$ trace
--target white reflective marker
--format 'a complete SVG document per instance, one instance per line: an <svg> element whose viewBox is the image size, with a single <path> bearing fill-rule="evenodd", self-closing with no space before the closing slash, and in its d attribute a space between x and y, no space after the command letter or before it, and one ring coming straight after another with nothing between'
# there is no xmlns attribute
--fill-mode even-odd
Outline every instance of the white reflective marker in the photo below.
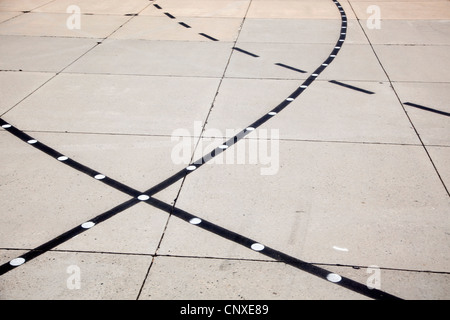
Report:
<svg viewBox="0 0 450 320"><path fill-rule="evenodd" d="M25 264L25 259L23 258L16 258L12 260L8 263L12 266L19 266L23 264L24 262Z"/></svg>
<svg viewBox="0 0 450 320"><path fill-rule="evenodd" d="M95 224L94 222L90 221L84 223L80 226L85 229L89 229L93 227Z"/></svg>
<svg viewBox="0 0 450 320"><path fill-rule="evenodd" d="M194 225L197 225L201 223L203 221L199 218L193 218L188 222Z"/></svg>
<svg viewBox="0 0 450 320"><path fill-rule="evenodd" d="M326 276L328 277L326 277L328 281L335 283L339 282L343 279L342 278L340 275L333 273L331 273Z"/></svg>
<svg viewBox="0 0 450 320"><path fill-rule="evenodd" d="M256 251L260 251L264 249L265 247L265 246L259 243L255 243L251 245L251 249Z"/></svg>

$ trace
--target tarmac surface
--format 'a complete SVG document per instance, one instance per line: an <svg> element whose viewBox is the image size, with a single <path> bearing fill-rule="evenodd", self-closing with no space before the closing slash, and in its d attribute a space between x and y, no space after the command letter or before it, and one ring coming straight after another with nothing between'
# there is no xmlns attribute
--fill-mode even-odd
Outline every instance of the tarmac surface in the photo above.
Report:
<svg viewBox="0 0 450 320"><path fill-rule="evenodd" d="M0 299L237 300L332 300L393 298L427 300L450 299L450 1L302 0L106 0L0 0Z"/></svg>

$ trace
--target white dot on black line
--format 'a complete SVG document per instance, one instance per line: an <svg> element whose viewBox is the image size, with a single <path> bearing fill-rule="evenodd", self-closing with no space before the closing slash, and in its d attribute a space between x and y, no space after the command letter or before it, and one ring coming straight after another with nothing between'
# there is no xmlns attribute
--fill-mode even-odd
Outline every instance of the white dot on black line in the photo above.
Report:
<svg viewBox="0 0 450 320"><path fill-rule="evenodd" d="M323 64L321 65L323 66L327 66L329 65L325 63Z"/></svg>
<svg viewBox="0 0 450 320"><path fill-rule="evenodd" d="M80 226L85 229L89 229L93 227L94 225L95 227L95 223L91 221L89 221L84 223Z"/></svg>
<svg viewBox="0 0 450 320"><path fill-rule="evenodd" d="M317 74L312 74L312 76L317 77L319 75Z"/></svg>
<svg viewBox="0 0 450 320"><path fill-rule="evenodd" d="M248 127L244 130L248 131L252 131L256 129L252 127Z"/></svg>
<svg viewBox="0 0 450 320"><path fill-rule="evenodd" d="M335 49L340 49L342 47L336 46Z"/></svg>
<svg viewBox="0 0 450 320"><path fill-rule="evenodd" d="M68 160L68 157L67 156L61 156L56 159L60 161L64 161Z"/></svg>
<svg viewBox="0 0 450 320"><path fill-rule="evenodd" d="M191 171L195 170L197 167L193 165L191 165L187 167L186 170Z"/></svg>
<svg viewBox="0 0 450 320"><path fill-rule="evenodd" d="M273 116L277 114L276 112L269 112L268 115Z"/></svg>
<svg viewBox="0 0 450 320"><path fill-rule="evenodd" d="M189 223L194 224L192 225L197 225L201 223L203 221L199 218L193 218L191 219L190 219Z"/></svg>
<svg viewBox="0 0 450 320"><path fill-rule="evenodd" d="M333 58L337 56L335 55L330 55L330 57L334 57Z"/></svg>
<svg viewBox="0 0 450 320"><path fill-rule="evenodd" d="M24 262L25 264L25 259L23 258L16 258L12 260L8 263L12 266L19 266L23 264Z"/></svg>
<svg viewBox="0 0 450 320"><path fill-rule="evenodd" d="M151 198L147 195L143 194L143 195L138 196L138 200L145 201L150 199Z"/></svg>
<svg viewBox="0 0 450 320"><path fill-rule="evenodd" d="M229 147L226 145L220 145L219 148L222 149L226 149Z"/></svg>
<svg viewBox="0 0 450 320"><path fill-rule="evenodd" d="M255 243L251 245L251 249L257 251L261 251L265 248L264 245L263 245L259 243Z"/></svg>
<svg viewBox="0 0 450 320"><path fill-rule="evenodd" d="M38 143L37 142L37 140L31 139L32 140L28 140L27 143L32 144Z"/></svg>
<svg viewBox="0 0 450 320"><path fill-rule="evenodd" d="M328 281L335 283L339 282L343 279L342 278L340 275L333 273L331 273L326 276L328 277L326 277Z"/></svg>
<svg viewBox="0 0 450 320"><path fill-rule="evenodd" d="M293 101L295 99L293 98L288 98L285 100L289 101Z"/></svg>
<svg viewBox="0 0 450 320"><path fill-rule="evenodd" d="M307 88L307 85L301 85L300 88Z"/></svg>
<svg viewBox="0 0 450 320"><path fill-rule="evenodd" d="M105 175L101 174L96 174L94 178L98 180L101 180L105 178Z"/></svg>
<svg viewBox="0 0 450 320"><path fill-rule="evenodd" d="M1 126L3 127L1 128L6 128L4 129L9 128L12 126L9 124L5 124Z"/></svg>

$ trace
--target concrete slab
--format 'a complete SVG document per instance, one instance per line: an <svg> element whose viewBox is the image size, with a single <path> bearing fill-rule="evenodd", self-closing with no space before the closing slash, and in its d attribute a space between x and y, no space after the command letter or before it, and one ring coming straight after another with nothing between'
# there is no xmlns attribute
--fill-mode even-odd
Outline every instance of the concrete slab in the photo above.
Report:
<svg viewBox="0 0 450 320"><path fill-rule="evenodd" d="M159 75L200 77L221 77L229 56L231 48L230 43L214 42L190 42L156 41L130 40L107 40L87 54L81 59L66 69L67 72L76 73L126 74L143 75Z"/></svg>
<svg viewBox="0 0 450 320"><path fill-rule="evenodd" d="M36 134L42 140L67 156L103 174L142 192L157 184L186 166L182 164L173 162L171 156L173 145L170 136L146 136L114 134L110 135L98 134L79 134L47 133L41 132ZM177 196L182 181L175 183L173 190L167 189L154 196L159 199L171 204ZM164 211L159 214L165 216ZM148 208L149 214L153 211Z"/></svg>
<svg viewBox="0 0 450 320"><path fill-rule="evenodd" d="M259 79L263 78L280 79L305 79L308 77L307 73L310 73L326 59L330 51L330 45L322 44L297 44L273 43L269 46L263 43L248 43L238 42L237 47L252 54L234 51L226 72L226 77ZM305 72L304 73L277 66L277 62Z"/></svg>
<svg viewBox="0 0 450 320"><path fill-rule="evenodd" d="M8 120L27 130L41 130L46 131L123 134L140 134L171 135L177 128L190 128L195 121L205 121L219 83L219 79L174 77L157 77L110 75L70 74L62 74L43 87L31 97L6 114ZM70 119L65 116L71 114Z"/></svg>
<svg viewBox="0 0 450 320"><path fill-rule="evenodd" d="M129 197L91 178L76 171L35 149L11 135L3 135L0 143L2 151L0 161L2 167L0 193L2 208L2 220L3 230L0 237L3 248L15 248L32 249L79 225L122 202L129 199ZM35 139L41 139L37 133Z"/></svg>
<svg viewBox="0 0 450 320"><path fill-rule="evenodd" d="M196 0L165 0L163 1L157 1L154 3L161 7L161 9L151 5L142 11L141 15L158 16L164 16L165 11L176 18L181 17L211 17L244 18L251 0L224 0L218 1Z"/></svg>
<svg viewBox="0 0 450 320"><path fill-rule="evenodd" d="M166 257L157 257L151 270L147 281L144 286L140 299L163 300L183 299L188 296L195 300L215 299L222 300L289 300L340 299L365 300L363 296L343 290L324 281L285 265L279 263L250 261L201 259ZM412 272L392 270L380 270L381 278L380 283L381 289L388 290L397 294L404 294L405 299L445 299L449 279L448 275L417 272ZM368 282L375 269L361 268L356 269L347 267L323 266L338 274L358 280L362 283ZM185 278L193 279L191 283L186 283ZM419 285L411 287L411 282ZM396 282L396 286L391 286L392 282ZM245 281L247 286L240 285ZM427 289L421 291L418 287Z"/></svg>
<svg viewBox="0 0 450 320"><path fill-rule="evenodd" d="M212 37L221 41L227 41L231 42L236 40L242 22L242 18L200 18L184 17L179 20L175 21L166 17L148 16L139 16L134 18L111 36L111 39L133 39L156 40L187 41L205 41L210 42L211 40L199 34L204 33Z"/></svg>
<svg viewBox="0 0 450 320"><path fill-rule="evenodd" d="M275 117L261 127L269 134L272 129L278 130L280 139L285 139L385 143L416 144L420 143L405 114L395 94L388 83L346 81L341 83L372 92L374 94L369 94L337 85L326 81L317 81L308 88L297 102L295 101ZM206 129L205 136L211 137L217 135L231 137L241 129L245 128L258 118L264 115L290 95L299 85L298 81L230 79L226 79L223 83L214 108L211 112ZM328 92L322 96L321 92Z"/></svg>
<svg viewBox="0 0 450 320"><path fill-rule="evenodd" d="M332 1L299 1L270 0L266 1L253 1L247 15L248 18L253 18L268 19L266 18L289 19L340 19L340 14L335 5ZM351 9L344 0L341 4L346 13L346 17L349 19L354 19L355 17Z"/></svg>
<svg viewBox="0 0 450 320"><path fill-rule="evenodd" d="M319 79L333 80L362 81L376 81L378 82L387 80L386 74L381 66L370 45L349 44L345 44L342 48L340 53L334 60L332 64L323 71L319 77ZM356 60L355 57L359 57Z"/></svg>
<svg viewBox="0 0 450 320"><path fill-rule="evenodd" d="M81 39L62 38L42 37L8 36L0 36L0 40L2 44L0 48L0 70L16 70L31 71L54 72L58 72L92 48L97 44L95 39Z"/></svg>
<svg viewBox="0 0 450 320"><path fill-rule="evenodd" d="M136 299L142 282L151 263L152 257L143 255L131 255L69 252L49 252L37 258L31 263L23 265L20 269L14 270L0 278L1 299L10 300L22 299L29 300L93 300Z"/></svg>
<svg viewBox="0 0 450 320"><path fill-rule="evenodd" d="M0 23L2 23L15 17L19 16L23 14L22 12L0 12Z"/></svg>
<svg viewBox="0 0 450 320"><path fill-rule="evenodd" d="M70 0L57 0L53 1L49 1L47 5L42 6L33 10L35 12L62 13L67 13L68 8L73 5L78 6L83 14L101 14L99 15L112 14L120 15L129 14L134 14L138 13L148 6L149 6L149 2L146 0L130 0L128 1L112 0L105 2L101 2L85 0L78 0L74 1Z"/></svg>
<svg viewBox="0 0 450 320"><path fill-rule="evenodd" d="M294 19L251 19L247 18L244 23L242 30L239 36L239 42L289 43L322 43L335 44L339 37L339 33L341 21L337 19L316 19L312 20ZM347 28L348 36L345 43L350 43L367 44L368 42L357 21L349 20Z"/></svg>
<svg viewBox="0 0 450 320"><path fill-rule="evenodd" d="M439 174L441 178L447 187L450 186L450 147L436 147L428 146L427 149L433 161L433 163L436 167Z"/></svg>
<svg viewBox="0 0 450 320"><path fill-rule="evenodd" d="M167 204L162 211L141 202L10 271L1 267L0 299L362 299L366 297L276 261L246 247L224 239L217 230L206 230L168 214L172 205L290 255L367 285L374 271L384 291L408 299L445 299L449 298L449 177L447 85L448 1L341 0L348 23L347 38L333 63L287 108L223 154L222 163L206 164L154 196ZM289 96L329 55L340 32L340 13L331 0L240 0L236 1L136 0L99 2L86 0L5 0L0 3L0 92L2 118L74 159L136 189L145 191L190 164L194 145L201 155L224 141L220 137L248 125ZM0 202L2 206L0 234L0 262L4 263L131 198L126 195L53 159L0 128ZM80 9L81 29L70 32L64 26L73 8ZM381 30L368 28L369 6L381 9ZM186 153L182 160L174 156L174 151ZM181 140L187 143L187 148L179 150ZM205 137L198 141L203 124Z"/></svg>
<svg viewBox="0 0 450 320"><path fill-rule="evenodd" d="M331 299L364 299L364 297L346 290L313 276L300 272L281 263L230 260L197 259L181 258L157 257L139 299L168 300L184 299L188 297L193 300L264 300L279 299L283 300L294 299L320 299L324 297ZM192 279L187 284L183 279ZM247 286L241 286L244 281Z"/></svg>
<svg viewBox="0 0 450 320"><path fill-rule="evenodd" d="M148 255L155 254L164 231L167 220L169 216L163 212L144 204L139 204L96 226L90 230L79 235L55 248L55 250L66 251L100 252L104 254L109 253L117 253L129 255L146 254Z"/></svg>
<svg viewBox="0 0 450 320"><path fill-rule="evenodd" d="M403 105L415 128L418 132L423 142L427 145L437 145L450 146L450 108L447 102L450 97L450 83L423 83L401 82L397 82L393 84L398 95L403 103L411 103L414 105Z"/></svg>
<svg viewBox="0 0 450 320"><path fill-rule="evenodd" d="M52 0L23 0L19 1L13 0L3 0L0 4L0 11L30 11L46 4L52 2Z"/></svg>
<svg viewBox="0 0 450 320"><path fill-rule="evenodd" d="M55 74L49 73L40 73L18 72L0 72L0 81L2 84L0 92L2 98L0 104L0 114L7 112L11 108L25 98L40 86L51 78Z"/></svg>
<svg viewBox="0 0 450 320"><path fill-rule="evenodd" d="M67 22L69 14L47 13L37 13L31 12L5 22L0 25L0 34L5 35L45 36L48 37L70 37L93 38L105 38L127 21L130 17L107 15L102 16L96 15L83 15L80 19L80 24L79 28L68 27Z"/></svg>
<svg viewBox="0 0 450 320"><path fill-rule="evenodd" d="M177 202L177 206L200 217L280 251L310 262L349 265L375 265L388 268L434 270L447 270L449 252L445 245L447 236L449 203L444 189L425 152L421 146L378 145L312 142L296 142L280 141L279 169L272 175L261 175L260 168L270 167L266 164L243 164L226 162L222 165L206 165L193 175L188 176ZM190 245L186 241L181 244L187 249L175 253L173 247L172 254L186 252ZM210 246L206 244L204 256L211 256ZM273 155L271 164L275 169L277 159ZM423 233L427 239L416 236ZM220 180L220 188L214 187ZM284 192L278 192L282 186ZM334 247L348 249L339 250Z"/></svg>
<svg viewBox="0 0 450 320"><path fill-rule="evenodd" d="M445 62L449 60L450 56L449 49L445 46L396 46L374 45L374 49L389 76L392 81L407 81L430 82L449 82L449 77L450 68Z"/></svg>
<svg viewBox="0 0 450 320"><path fill-rule="evenodd" d="M446 1L433 1L432 5L427 1L372 1L368 3L365 1L355 1L349 0L357 18L364 21L373 15L373 11L368 12L368 8L370 5L374 5L378 6L383 20L390 19L403 19L407 20L412 19L420 19L425 20L438 19L450 19L450 4Z"/></svg>
<svg viewBox="0 0 450 320"><path fill-rule="evenodd" d="M416 45L450 45L450 20L382 20L380 29L368 28L367 24L361 22L361 25L370 40L371 44L393 44Z"/></svg>

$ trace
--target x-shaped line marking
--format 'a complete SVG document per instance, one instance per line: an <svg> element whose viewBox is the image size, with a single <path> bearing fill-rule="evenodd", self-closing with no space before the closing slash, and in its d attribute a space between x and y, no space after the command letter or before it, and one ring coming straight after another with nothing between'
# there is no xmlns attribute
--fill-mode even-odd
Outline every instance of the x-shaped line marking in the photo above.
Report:
<svg viewBox="0 0 450 320"><path fill-rule="evenodd" d="M269 120L285 108L300 95L335 58L341 47L346 37L347 19L344 11L337 0L332 0L340 10L342 22L340 37L332 52L322 65L313 72L292 94L269 112L258 119L245 129L200 159L144 192L139 191L100 173L62 154L32 137L0 118L0 126L18 138L63 163L132 197L132 198L47 242L24 254L0 266L0 276L35 258L79 234L83 233L96 225L137 204L143 202L217 235L258 252L277 261L282 262L358 293L374 299L399 299L398 297L374 288L368 288L367 286L345 277L338 275L312 264L293 257L215 224L153 197L157 193L165 189L193 172L213 158L224 152L254 130Z"/></svg>

